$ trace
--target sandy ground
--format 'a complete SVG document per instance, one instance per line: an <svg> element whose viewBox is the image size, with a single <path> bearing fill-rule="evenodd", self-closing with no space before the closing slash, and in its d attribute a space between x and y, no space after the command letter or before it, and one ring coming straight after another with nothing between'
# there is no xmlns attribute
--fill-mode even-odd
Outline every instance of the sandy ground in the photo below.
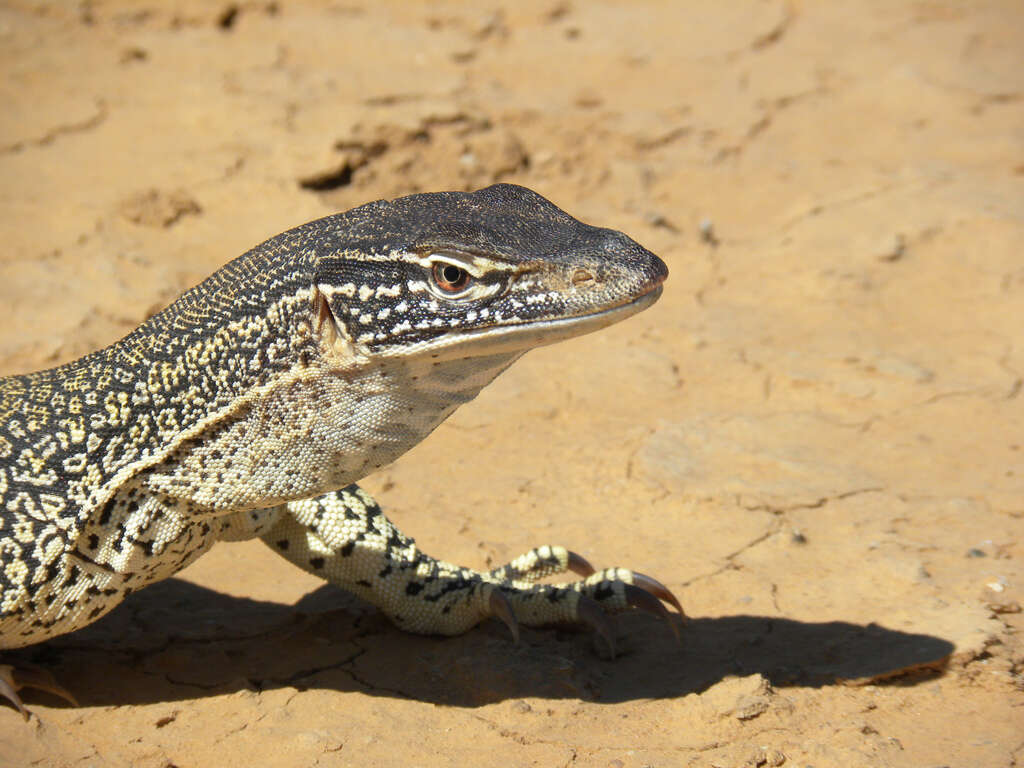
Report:
<svg viewBox="0 0 1024 768"><path fill-rule="evenodd" d="M402 635L367 606L304 575L257 542L220 546L181 575L140 594L89 629L13 656L46 664L82 701L79 709L31 693L32 723L0 707L0 765L78 766L748 766L1007 766L1024 764L1024 393L1024 9L1019 3L869 2L516 3L268 2L165 4L154 2L7 3L0 10L0 375L51 366L113 341L226 261L281 229L376 198L510 180L532 187L584 220L622 229L666 259L672 272L661 303L620 327L530 354L414 451L366 483L397 522L432 554L477 567L502 562L538 543L564 543L601 565L622 564L663 578L689 609L681 647L649 616L621 617L618 659L607 660L589 633L528 630L517 647L497 621L453 640Z"/></svg>

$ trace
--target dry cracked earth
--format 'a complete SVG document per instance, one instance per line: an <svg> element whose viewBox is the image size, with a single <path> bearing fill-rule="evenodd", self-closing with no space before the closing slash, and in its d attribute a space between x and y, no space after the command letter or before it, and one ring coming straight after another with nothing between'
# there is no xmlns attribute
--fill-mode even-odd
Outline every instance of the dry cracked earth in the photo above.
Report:
<svg viewBox="0 0 1024 768"><path fill-rule="evenodd" d="M323 2L5 2L0 5L0 375L52 366L114 341L223 263L280 230L366 201L425 190L477 188L499 180L529 185L584 220L622 229L666 259L672 274L659 304L616 328L529 354L418 448L366 482L398 524L432 554L475 567L500 563L538 543L563 543L601 565L622 564L663 578L688 608L680 646L648 615L622 616L614 661L586 631L527 631L515 646L497 621L454 639L402 635L370 608L298 571L257 542L219 546L186 572L137 595L93 627L11 656L48 666L82 706L31 693L32 721L0 707L0 764L42 766L658 766L1019 766L1024 764L1024 342L1024 10L1018 2L561 2L477 3Z"/></svg>

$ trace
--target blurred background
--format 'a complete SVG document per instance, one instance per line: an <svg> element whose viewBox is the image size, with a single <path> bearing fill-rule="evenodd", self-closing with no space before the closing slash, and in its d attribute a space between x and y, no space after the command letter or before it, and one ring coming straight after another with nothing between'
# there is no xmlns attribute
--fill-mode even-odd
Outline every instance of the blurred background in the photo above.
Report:
<svg viewBox="0 0 1024 768"><path fill-rule="evenodd" d="M56 365L112 342L227 261L282 229L375 199L505 181L528 185L585 222L621 229L664 258L672 272L660 303L620 327L530 354L396 465L366 481L395 521L433 555L476 567L499 564L541 542L567 545L599 564L631 566L666 581L693 615L680 650L648 617L622 617L620 659L600 660L586 634L527 632L520 647L491 625L451 641L400 635L360 605L327 606L317 584L255 543L220 546L164 590L144 593L90 631L38 651L85 705L74 711L39 698L47 729L31 733L13 713L0 710L0 756L5 764L213 765L228 755L265 764L384 765L1012 765L1024 761L1021 615L1024 545L1024 259L1024 7L1018 2L513 2L5 2L0 5L0 376Z"/></svg>

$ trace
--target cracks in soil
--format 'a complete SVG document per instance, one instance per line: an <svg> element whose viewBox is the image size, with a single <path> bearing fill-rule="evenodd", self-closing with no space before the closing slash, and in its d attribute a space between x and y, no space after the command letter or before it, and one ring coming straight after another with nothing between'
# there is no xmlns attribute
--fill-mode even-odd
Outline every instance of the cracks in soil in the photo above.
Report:
<svg viewBox="0 0 1024 768"><path fill-rule="evenodd" d="M770 582L770 597L774 608L781 616L783 613L778 601L778 585L774 582Z"/></svg>
<svg viewBox="0 0 1024 768"><path fill-rule="evenodd" d="M581 754L594 755L612 752L631 754L639 751L636 744L591 745L583 746L556 739L532 738L524 732L507 728L477 713L471 713L471 717L485 725L488 729L499 736L522 746L539 745L551 746L568 750L573 754L568 764L573 764ZM644 752L664 755L697 754L705 753L727 746L729 742L714 741L693 746L642 746ZM771 727L759 730L753 737L755 738L763 733L775 731L782 732L783 728Z"/></svg>
<svg viewBox="0 0 1024 768"><path fill-rule="evenodd" d="M361 649L341 667L351 678L354 681L368 690L372 691L385 693L408 700L414 700L415 697L402 690L385 686L375 685L368 680L357 674L354 668L354 663L358 658L367 653L369 649L359 644L356 640L371 636L374 633L368 632L348 640Z"/></svg>
<svg viewBox="0 0 1024 768"><path fill-rule="evenodd" d="M80 121L59 124L51 128L40 137L22 139L8 145L0 147L0 155L19 152L29 147L40 147L47 146L64 136L87 132L96 128L106 121L109 115L109 110L104 100L98 98L95 103L95 110L94 114Z"/></svg>
<svg viewBox="0 0 1024 768"><path fill-rule="evenodd" d="M1024 766L1024 741L1023 741L1010 751L1010 762L1009 764L1010 768L1020 768L1020 766Z"/></svg>
<svg viewBox="0 0 1024 768"><path fill-rule="evenodd" d="M784 9L782 18L771 29L755 38L749 45L749 49L753 51L760 51L777 44L781 41L795 21L797 17L796 10L793 3L787 2Z"/></svg>
<svg viewBox="0 0 1024 768"><path fill-rule="evenodd" d="M366 653L366 649L356 644L359 649L353 654L346 658L339 661L297 671L280 680L283 684L293 685L299 680L316 675L322 672L338 669L346 671L355 680L359 682L347 667L347 666Z"/></svg>
<svg viewBox="0 0 1024 768"><path fill-rule="evenodd" d="M229 636L189 639L168 637L156 647L120 651L126 658L125 665L137 668L141 674L177 687L182 687L207 693L235 686L240 678L203 682L177 677L154 667L154 660L169 650L247 642L273 638L297 624L293 619L258 632ZM357 650L336 661L293 671L284 675L256 678L242 673L242 677L256 694L267 689L267 682L271 689L278 687L296 687L289 701L309 686L303 685L302 681L324 672L336 670L344 672L352 681L366 690L409 700L416 698L403 690L375 684L358 674L354 667L357 660L369 652L369 647L359 641L379 633L369 628L344 638L344 642L354 645ZM58 652L76 652L87 654L109 650L98 646L62 644ZM128 621L146 632L146 624L135 614Z"/></svg>
<svg viewBox="0 0 1024 768"><path fill-rule="evenodd" d="M782 515L788 512L804 509L819 509L829 503L868 493L884 492L886 488L879 486L873 486L845 491L834 495L821 497L813 502L796 503L783 506L775 506L768 504L744 505L741 499L736 499L737 505L749 511L768 511L775 515Z"/></svg>
<svg viewBox="0 0 1024 768"><path fill-rule="evenodd" d="M368 691L386 694L408 700L415 700L414 696L403 690L375 684L357 673L354 667L356 661L369 652L369 648L359 643L361 639L373 636L378 633L369 630L346 639L347 642L356 646L358 650L346 658L336 662L297 671L284 678L274 680L280 684L301 687L297 682L304 678L308 678L326 671L338 670L343 672L353 681Z"/></svg>
<svg viewBox="0 0 1024 768"><path fill-rule="evenodd" d="M819 216L827 212L852 206L895 192L910 194L935 189L948 183L953 179L947 174L941 174L936 177L922 181L904 182L893 182L859 192L842 196L816 204L784 221L777 229L777 234L784 235L807 219Z"/></svg>
<svg viewBox="0 0 1024 768"><path fill-rule="evenodd" d="M822 497L812 502L796 503L784 506L777 506L769 504L744 505L739 496L735 500L736 506L747 511L768 512L773 516L763 532L724 557L725 563L713 571L696 576L681 583L683 589L697 582L710 579L729 570L743 570L743 565L736 562L737 558L776 535L788 525L785 514L792 511L806 509L819 509L830 503L843 500L858 495L885 491L883 487L869 487L842 492L834 495ZM778 610L778 590L775 582L770 582L770 591L773 604ZM798 531L795 535L802 537Z"/></svg>

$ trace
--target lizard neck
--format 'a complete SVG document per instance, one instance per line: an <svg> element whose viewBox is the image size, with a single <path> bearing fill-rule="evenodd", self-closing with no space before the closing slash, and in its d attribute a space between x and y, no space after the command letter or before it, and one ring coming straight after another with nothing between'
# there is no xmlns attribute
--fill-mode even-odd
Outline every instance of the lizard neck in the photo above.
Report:
<svg viewBox="0 0 1024 768"><path fill-rule="evenodd" d="M342 464L351 467L351 473L342 479L342 485L353 482L392 461L426 437L459 406L471 400L490 382L524 353L518 352L440 361L427 355L404 358L386 358L357 372L354 376L348 373L336 374L337 387L331 401L323 403L326 429L334 433ZM344 460L343 456L352 456L351 462Z"/></svg>
<svg viewBox="0 0 1024 768"><path fill-rule="evenodd" d="M144 484L152 491L189 501L196 512L212 514L265 507L322 494L352 483L388 464L421 441L460 405L471 399L523 353L518 352L440 361L429 355L364 359L360 364L335 367L328 358L283 378L242 408L204 432L201 439L187 442L160 464L145 471Z"/></svg>

